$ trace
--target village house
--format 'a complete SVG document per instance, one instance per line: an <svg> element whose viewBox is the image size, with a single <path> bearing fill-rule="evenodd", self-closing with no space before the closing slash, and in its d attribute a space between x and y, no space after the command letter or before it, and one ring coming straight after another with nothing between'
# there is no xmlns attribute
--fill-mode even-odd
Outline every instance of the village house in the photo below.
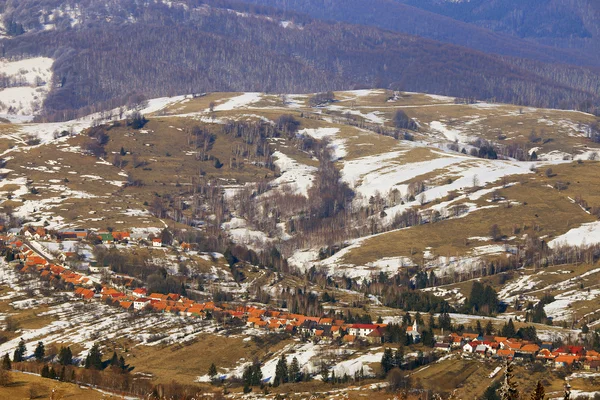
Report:
<svg viewBox="0 0 600 400"><path fill-rule="evenodd" d="M451 350L451 345L448 343L436 343L434 344L434 348L436 351L440 351L449 353Z"/></svg>
<svg viewBox="0 0 600 400"><path fill-rule="evenodd" d="M88 235L88 230L81 228L76 228L74 229L65 229L58 231L58 236L63 239L85 239Z"/></svg>
<svg viewBox="0 0 600 400"><path fill-rule="evenodd" d="M560 368L564 367L571 366L576 362L578 361L580 357L576 355L560 355L555 358L554 363L555 368Z"/></svg>
<svg viewBox="0 0 600 400"><path fill-rule="evenodd" d="M112 234L113 240L119 242L126 241L130 238L130 234L129 232L119 231L113 231Z"/></svg>
<svg viewBox="0 0 600 400"><path fill-rule="evenodd" d="M143 288L137 288L132 291L132 295L139 298L141 297L145 297L147 294L147 289Z"/></svg>
<svg viewBox="0 0 600 400"><path fill-rule="evenodd" d="M353 336L360 337L365 337L367 336L375 330L378 329L378 326L374 324L352 324L348 329L348 334Z"/></svg>
<svg viewBox="0 0 600 400"><path fill-rule="evenodd" d="M600 371L600 359L586 359L584 362L583 367L585 370L592 371Z"/></svg>
<svg viewBox="0 0 600 400"><path fill-rule="evenodd" d="M474 352L476 347L481 343L477 341L472 341L463 345L462 348L463 352L468 353L472 353Z"/></svg>
<svg viewBox="0 0 600 400"><path fill-rule="evenodd" d="M484 356L485 356L488 350L488 348L486 345L482 344L479 344L475 347L474 352L475 353L479 355Z"/></svg>
<svg viewBox="0 0 600 400"><path fill-rule="evenodd" d="M150 304L151 300L147 298L135 298L137 299L133 300L133 308L136 310L141 310L149 304Z"/></svg>
<svg viewBox="0 0 600 400"><path fill-rule="evenodd" d="M347 334L342 338L342 342L345 343L351 344L356 342L357 337L353 335Z"/></svg>
<svg viewBox="0 0 600 400"><path fill-rule="evenodd" d="M496 353L496 356L500 358L503 358L511 360L513 359L515 354L514 351L507 349L498 349Z"/></svg>
<svg viewBox="0 0 600 400"><path fill-rule="evenodd" d="M378 327L366 336L366 340L371 344L379 344L383 342L384 334L382 329Z"/></svg>

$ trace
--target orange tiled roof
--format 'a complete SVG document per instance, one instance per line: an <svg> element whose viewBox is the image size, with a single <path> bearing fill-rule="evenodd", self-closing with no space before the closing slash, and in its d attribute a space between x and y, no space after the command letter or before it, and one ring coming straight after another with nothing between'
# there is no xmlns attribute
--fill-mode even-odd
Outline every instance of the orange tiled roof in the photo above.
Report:
<svg viewBox="0 0 600 400"><path fill-rule="evenodd" d="M570 355L560 355L554 359L555 363L565 363L569 365L574 364L572 363L576 361L580 358L578 356Z"/></svg>
<svg viewBox="0 0 600 400"><path fill-rule="evenodd" d="M514 357L514 351L507 349L499 349L496 354L501 357L505 357L512 358Z"/></svg>
<svg viewBox="0 0 600 400"><path fill-rule="evenodd" d="M355 341L356 340L356 336L352 335L345 335L342 339L343 342L347 342L350 343Z"/></svg>
<svg viewBox="0 0 600 400"><path fill-rule="evenodd" d="M126 309L130 309L132 307L133 303L129 301L122 301L119 303L122 308Z"/></svg>

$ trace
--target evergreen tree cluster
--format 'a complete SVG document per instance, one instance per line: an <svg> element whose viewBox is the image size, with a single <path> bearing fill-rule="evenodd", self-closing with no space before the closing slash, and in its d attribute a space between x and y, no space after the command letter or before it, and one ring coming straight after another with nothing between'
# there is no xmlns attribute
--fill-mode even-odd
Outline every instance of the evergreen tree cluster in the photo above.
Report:
<svg viewBox="0 0 600 400"><path fill-rule="evenodd" d="M261 369L261 364L256 359L253 363L245 368L242 378L245 385L249 387L254 386L258 386L262 385L262 381L263 377Z"/></svg>
<svg viewBox="0 0 600 400"><path fill-rule="evenodd" d="M468 311L474 314L485 315L492 315L498 312L500 303L496 291L489 285L484 285L478 281L474 281L468 300L466 304L468 307Z"/></svg>
<svg viewBox="0 0 600 400"><path fill-rule="evenodd" d="M403 347L399 347L395 352L389 347L384 350L384 353L381 360L381 371L384 377L394 368L401 368L404 361L404 351Z"/></svg>

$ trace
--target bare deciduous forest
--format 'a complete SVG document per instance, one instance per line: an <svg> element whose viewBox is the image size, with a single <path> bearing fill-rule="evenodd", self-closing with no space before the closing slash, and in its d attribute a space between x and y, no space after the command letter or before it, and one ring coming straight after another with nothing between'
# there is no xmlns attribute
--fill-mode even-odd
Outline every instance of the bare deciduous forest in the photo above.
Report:
<svg viewBox="0 0 600 400"><path fill-rule="evenodd" d="M578 67L575 74L570 66L481 53L470 49L370 27L320 21L299 14L275 10L259 6L218 0L185 2L187 7L131 0L107 5L100 1L74 2L80 14L77 25L70 20L68 2L47 1L39 8L39 2L22 1L0 4L10 38L0 40L2 56L15 59L41 55L55 58L53 89L45 103L41 120L61 120L125 104L135 93L149 98L179 94L213 91L311 92L376 87L425 92L546 107L576 108L591 111L598 98L598 70L590 67ZM44 30L40 21L53 22L53 28ZM282 25L282 21L290 19L290 24Z"/></svg>

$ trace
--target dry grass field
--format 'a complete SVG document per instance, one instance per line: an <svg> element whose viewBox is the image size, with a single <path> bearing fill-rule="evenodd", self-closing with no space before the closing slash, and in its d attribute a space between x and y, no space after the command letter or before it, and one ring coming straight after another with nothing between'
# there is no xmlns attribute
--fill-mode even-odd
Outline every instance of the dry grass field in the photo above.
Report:
<svg viewBox="0 0 600 400"><path fill-rule="evenodd" d="M7 386L0 387L0 398L8 400L26 400L37 399L66 400L113 400L122 399L123 396L108 394L74 384L66 383L43 378L38 376L24 373L11 372L12 383Z"/></svg>

